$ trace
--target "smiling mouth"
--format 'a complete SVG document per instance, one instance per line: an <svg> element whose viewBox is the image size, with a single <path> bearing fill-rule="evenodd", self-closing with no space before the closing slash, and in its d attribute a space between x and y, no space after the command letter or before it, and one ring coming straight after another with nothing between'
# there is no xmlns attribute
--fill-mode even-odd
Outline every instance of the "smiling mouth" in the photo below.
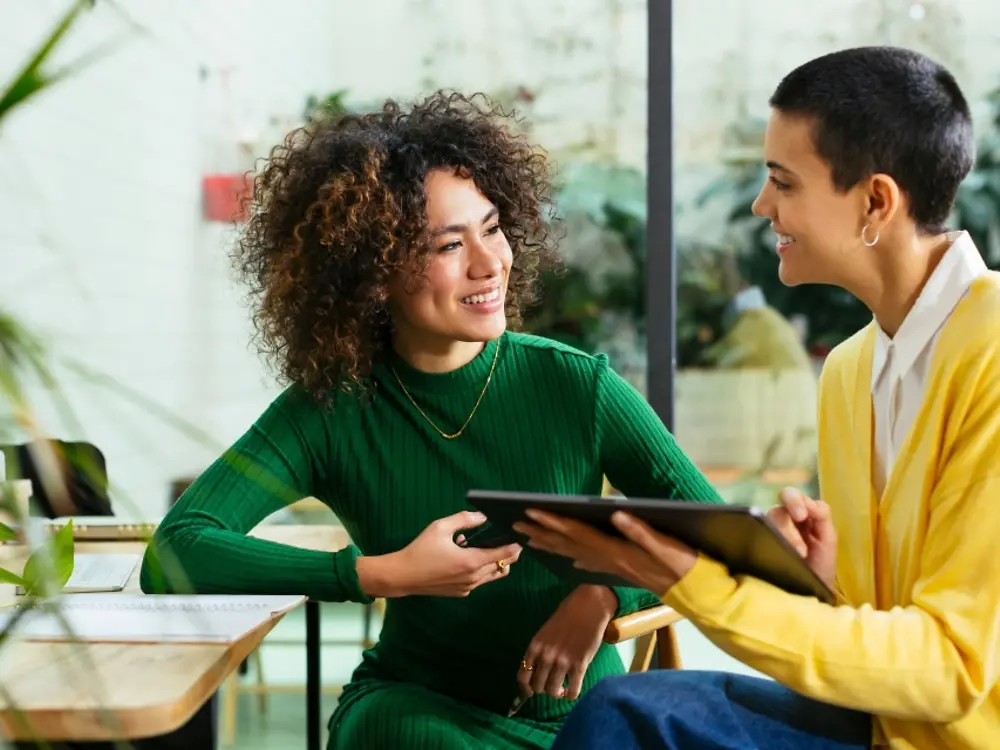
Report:
<svg viewBox="0 0 1000 750"><path fill-rule="evenodd" d="M499 287L487 293L472 295L462 298L461 303L469 305L484 304L497 301L500 297L500 289Z"/></svg>

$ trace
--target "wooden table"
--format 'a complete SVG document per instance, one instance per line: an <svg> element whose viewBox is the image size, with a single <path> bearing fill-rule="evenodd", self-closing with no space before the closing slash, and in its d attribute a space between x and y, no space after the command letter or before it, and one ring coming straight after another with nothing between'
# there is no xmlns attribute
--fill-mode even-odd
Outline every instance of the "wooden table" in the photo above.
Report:
<svg viewBox="0 0 1000 750"><path fill-rule="evenodd" d="M0 685L8 694L0 696L0 732L5 738L90 741L153 737L175 731L190 720L277 623L276 616L233 645L70 643L13 642L0 651ZM260 525L250 534L293 546L332 551L343 548L349 542L345 530L338 526L273 525ZM320 727L318 691L319 642L317 602L307 603L314 630L308 662L313 662L316 705L310 723ZM146 544L139 542L88 542L75 545L79 553L142 553ZM18 571L26 551L22 545L0 545L0 566ZM0 603L10 603L14 597L14 586L0 584ZM138 591L138 567L125 591Z"/></svg>

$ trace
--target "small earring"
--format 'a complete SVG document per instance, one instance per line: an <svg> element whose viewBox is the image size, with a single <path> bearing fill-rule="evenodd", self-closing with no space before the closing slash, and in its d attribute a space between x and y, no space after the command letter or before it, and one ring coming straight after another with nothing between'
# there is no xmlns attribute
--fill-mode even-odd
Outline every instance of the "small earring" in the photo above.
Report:
<svg viewBox="0 0 1000 750"><path fill-rule="evenodd" d="M866 234L869 227L867 223L863 229L861 235L862 241L864 245L868 247L872 247L876 245L879 239L879 233L877 229L872 240L868 241Z"/></svg>

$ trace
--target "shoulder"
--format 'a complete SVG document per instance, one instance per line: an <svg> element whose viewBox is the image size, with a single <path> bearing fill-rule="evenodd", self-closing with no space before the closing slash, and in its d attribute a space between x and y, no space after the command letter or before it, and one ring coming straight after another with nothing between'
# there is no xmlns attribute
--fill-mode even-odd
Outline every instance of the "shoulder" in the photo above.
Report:
<svg viewBox="0 0 1000 750"><path fill-rule="evenodd" d="M522 359L533 365L571 372L578 371L594 372L607 367L607 357L604 353L590 354L567 344L549 338L521 332L510 332L505 335L506 342L514 356Z"/></svg>
<svg viewBox="0 0 1000 750"><path fill-rule="evenodd" d="M332 408L334 403L344 400L338 396L324 400L297 384L292 384L286 386L267 406L255 423L258 428L266 428L281 424L294 423L302 426L323 421Z"/></svg>
<svg viewBox="0 0 1000 750"><path fill-rule="evenodd" d="M941 340L958 359L973 358L987 352L995 352L1000 344L1000 273L988 272L973 282L968 295L959 303L941 334ZM965 352L964 356L959 355L959 351Z"/></svg>
<svg viewBox="0 0 1000 750"><path fill-rule="evenodd" d="M1000 385L1000 273L989 272L974 282L969 293L959 304L942 330L939 338L937 355L944 367L947 379L966 383L971 379L983 385L990 384L991 390Z"/></svg>
<svg viewBox="0 0 1000 750"><path fill-rule="evenodd" d="M543 397L562 401L567 400L581 404L592 403L600 390L602 381L609 370L607 355L602 353L591 354L561 342L549 338L517 332L510 332L504 336L508 349L504 359L507 366L508 377L513 381Z"/></svg>

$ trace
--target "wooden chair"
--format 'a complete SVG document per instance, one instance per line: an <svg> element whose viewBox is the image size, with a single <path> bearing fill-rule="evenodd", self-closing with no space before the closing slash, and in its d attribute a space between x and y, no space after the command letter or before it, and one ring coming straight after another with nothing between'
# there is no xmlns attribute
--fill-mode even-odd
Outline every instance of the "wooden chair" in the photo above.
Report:
<svg viewBox="0 0 1000 750"><path fill-rule="evenodd" d="M657 652L657 669L681 669L682 666L676 632L673 626L682 619L681 615L667 605L659 605L617 618L610 623L605 631L604 642L616 645L636 638L636 650L629 672L643 672L649 669L654 653ZM608 496L616 492L605 476L602 486L602 496Z"/></svg>
<svg viewBox="0 0 1000 750"><path fill-rule="evenodd" d="M64 516L115 516L109 496L107 467L104 454L91 443L56 440L39 440L22 444L0 446L0 459L6 462L8 479L26 479L32 482L33 512L48 518ZM50 456L60 473L64 491L51 495L48 491L54 478L45 474ZM51 451L48 456L43 451Z"/></svg>
<svg viewBox="0 0 1000 750"><path fill-rule="evenodd" d="M655 650L657 654L657 669L681 669L682 665L676 633L674 626L683 617L667 605L659 605L614 619L607 626L603 642L616 645L636 638L635 654L629 672L643 672L649 670Z"/></svg>

